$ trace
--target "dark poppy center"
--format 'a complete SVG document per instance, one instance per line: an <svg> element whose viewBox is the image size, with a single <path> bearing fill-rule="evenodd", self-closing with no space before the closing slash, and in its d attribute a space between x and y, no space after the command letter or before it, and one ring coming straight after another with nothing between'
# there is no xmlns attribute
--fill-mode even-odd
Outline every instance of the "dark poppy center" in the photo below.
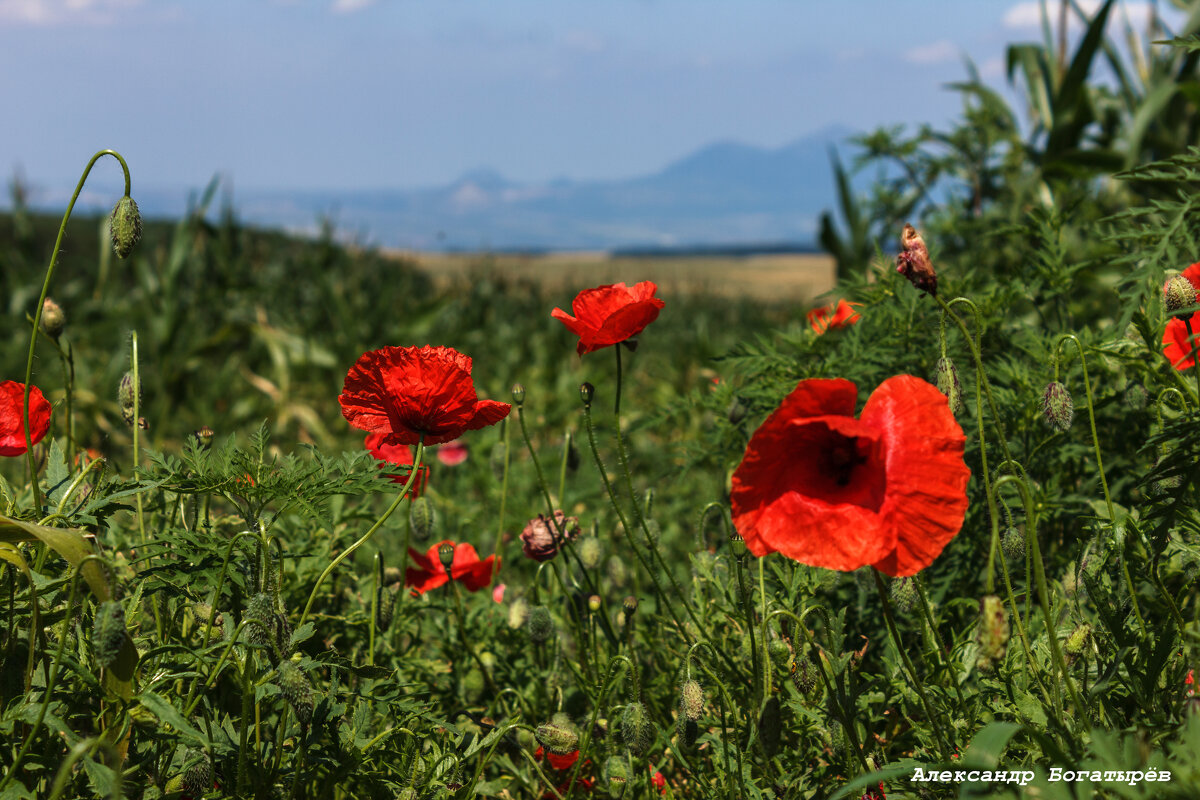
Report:
<svg viewBox="0 0 1200 800"><path fill-rule="evenodd" d="M883 502L886 489L886 469L884 444L874 431L863 426L857 420L847 419L844 423L813 420L794 428L795 437L791 443L794 455L787 477L789 488L804 495L833 505L852 504L877 512Z"/></svg>

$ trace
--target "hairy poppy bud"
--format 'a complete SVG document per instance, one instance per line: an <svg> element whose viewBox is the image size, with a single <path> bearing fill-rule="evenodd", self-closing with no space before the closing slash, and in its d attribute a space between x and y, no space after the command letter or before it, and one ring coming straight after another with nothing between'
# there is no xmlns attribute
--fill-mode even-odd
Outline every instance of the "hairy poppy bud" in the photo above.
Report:
<svg viewBox="0 0 1200 800"><path fill-rule="evenodd" d="M529 637L534 643L541 644L547 641L554 632L554 624L549 609L543 605L538 605L530 608L526 625Z"/></svg>
<svg viewBox="0 0 1200 800"><path fill-rule="evenodd" d="M803 656L794 662L791 676L793 683L797 689L802 695L806 695L816 684L816 666L811 663L808 658Z"/></svg>
<svg viewBox="0 0 1200 800"><path fill-rule="evenodd" d="M1014 526L1008 526L1001 538L1001 548L1010 570L1019 567L1023 570L1026 544L1024 533Z"/></svg>
<svg viewBox="0 0 1200 800"><path fill-rule="evenodd" d="M291 660L280 663L278 670L277 684L285 698L292 707L301 723L305 726L310 722L314 706L312 686L304 670Z"/></svg>
<svg viewBox="0 0 1200 800"><path fill-rule="evenodd" d="M514 383L511 389L511 395L514 403L518 406L522 406L526 395L526 390L522 383Z"/></svg>
<svg viewBox="0 0 1200 800"><path fill-rule="evenodd" d="M610 797L620 797L624 794L628 781L630 772L628 760L624 756L615 755L608 757L603 770L604 780L608 787Z"/></svg>
<svg viewBox="0 0 1200 800"><path fill-rule="evenodd" d="M580 396L582 403L586 406L590 406L593 398L595 389L593 385L588 382L585 382L580 385Z"/></svg>
<svg viewBox="0 0 1200 800"><path fill-rule="evenodd" d="M1070 427L1073 417L1074 408L1072 399L1066 388L1062 383L1055 381L1047 386L1043 395L1042 406L1043 415L1049 425L1059 431L1065 431Z"/></svg>
<svg viewBox="0 0 1200 800"><path fill-rule="evenodd" d="M648 747L653 737L653 726L649 719L645 706L639 702L633 702L626 706L621 718L621 733L622 739L632 755L639 757L643 755Z"/></svg>
<svg viewBox="0 0 1200 800"><path fill-rule="evenodd" d="M594 569L598 567L603 557L603 548L598 538L590 535L581 540L577 548L577 553L581 562L585 568Z"/></svg>
<svg viewBox="0 0 1200 800"><path fill-rule="evenodd" d="M438 553L439 559L446 572L450 573L453 565L455 553L455 548L453 544L447 542L441 544L438 548Z"/></svg>
<svg viewBox="0 0 1200 800"><path fill-rule="evenodd" d="M1065 644L1065 650L1068 656L1073 659L1081 655L1085 650L1090 638L1092 628L1090 624L1084 623L1077 626L1068 637Z"/></svg>
<svg viewBox="0 0 1200 800"><path fill-rule="evenodd" d="M977 666L983 670L990 669L994 663L1004 658L1010 634L1010 626L1003 603L997 595L987 595L980 600L980 615L976 635L979 651Z"/></svg>
<svg viewBox="0 0 1200 800"><path fill-rule="evenodd" d="M248 621L245 630L249 641L253 644L267 647L278 644L275 634L275 607L272 597L265 593L258 593L251 598L246 607L244 618Z"/></svg>
<svg viewBox="0 0 1200 800"><path fill-rule="evenodd" d="M137 205L127 194L120 199L114 207L110 217L110 229L114 252L123 259L128 257L140 239L142 231L142 221Z"/></svg>
<svg viewBox="0 0 1200 800"><path fill-rule="evenodd" d="M95 614L92 644L95 661L102 668L107 668L115 662L120 652L126 633L126 622L123 607L118 601L106 601L101 603Z"/></svg>
<svg viewBox="0 0 1200 800"><path fill-rule="evenodd" d="M774 665L778 666L785 666L791 658L791 649L786 642L779 639L775 639L769 642L767 649L769 658Z"/></svg>
<svg viewBox="0 0 1200 800"><path fill-rule="evenodd" d="M133 376L131 372L126 372L120 380L118 388L118 404L123 420L129 425L133 425L135 420L135 389ZM140 406L141 400L141 389L140 384L136 387L136 405Z"/></svg>
<svg viewBox="0 0 1200 800"><path fill-rule="evenodd" d="M52 299L46 298L43 305L40 325L44 333L52 339L57 341L65 329L66 319L62 308Z"/></svg>
<svg viewBox="0 0 1200 800"><path fill-rule="evenodd" d="M397 567L388 567L384 569L383 582L386 585L392 585L401 583L404 579L404 573Z"/></svg>
<svg viewBox="0 0 1200 800"><path fill-rule="evenodd" d="M906 224L901 235L902 252L897 255L897 271L912 283L914 287L931 295L937 296L937 277L929 256L927 247L920 233L911 224Z"/></svg>
<svg viewBox="0 0 1200 800"><path fill-rule="evenodd" d="M693 679L689 679L681 686L680 709L681 714L689 720L694 721L699 719L703 711L704 699L703 689L698 682Z"/></svg>
<svg viewBox="0 0 1200 800"><path fill-rule="evenodd" d="M409 519L413 534L420 542L432 537L437 527L436 515L432 504L426 497L422 496L412 501L409 512Z"/></svg>
<svg viewBox="0 0 1200 800"><path fill-rule="evenodd" d="M477 702L482 695L485 685L485 681L482 671L476 667L472 667L466 674L463 679L463 688L468 702L473 703Z"/></svg>
<svg viewBox="0 0 1200 800"><path fill-rule="evenodd" d="M950 409L955 416L961 415L964 406L961 386L957 370L952 360L944 356L937 361L935 369L935 382L937 387L947 398Z"/></svg>
<svg viewBox="0 0 1200 800"><path fill-rule="evenodd" d="M212 765L204 751L193 749L186 749L183 758L185 766L182 781L182 789L185 794L197 798L205 794L213 788L213 776Z"/></svg>
<svg viewBox="0 0 1200 800"><path fill-rule="evenodd" d="M528 603L522 598L517 598L509 605L507 623L510 629L518 629L525 625L529 614L529 610Z"/></svg>
<svg viewBox="0 0 1200 800"><path fill-rule="evenodd" d="M625 585L628 579L628 570L623 560L618 555L612 555L607 562L607 570L609 579L617 586L621 586Z"/></svg>
<svg viewBox="0 0 1200 800"><path fill-rule="evenodd" d="M377 591L376 604L376 626L381 631L387 631L394 617L394 613L398 592L386 585L380 585Z"/></svg>
<svg viewBox="0 0 1200 800"><path fill-rule="evenodd" d="M1182 275L1178 275L1169 279L1164 286L1164 301L1168 314L1195 305L1197 297L1196 290L1191 281Z"/></svg>
<svg viewBox="0 0 1200 800"><path fill-rule="evenodd" d="M564 755L574 751L578 746L578 732L571 726L566 726L553 723L547 723L537 727L535 734L537 741L544 747L554 753Z"/></svg>
<svg viewBox="0 0 1200 800"><path fill-rule="evenodd" d="M906 615L915 608L918 598L917 590L914 579L910 577L900 577L892 580L889 585L889 597L896 609Z"/></svg>

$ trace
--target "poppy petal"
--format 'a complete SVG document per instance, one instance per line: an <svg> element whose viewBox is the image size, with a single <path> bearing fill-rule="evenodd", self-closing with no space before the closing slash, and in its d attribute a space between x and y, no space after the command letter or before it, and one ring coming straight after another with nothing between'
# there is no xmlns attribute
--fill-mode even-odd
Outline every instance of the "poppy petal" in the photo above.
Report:
<svg viewBox="0 0 1200 800"><path fill-rule="evenodd" d="M23 416L25 383L8 380L0 383L0 456L11 457L23 455L27 450L25 441ZM41 441L49 430L52 408L38 387L30 384L29 411L30 434L32 445Z"/></svg>

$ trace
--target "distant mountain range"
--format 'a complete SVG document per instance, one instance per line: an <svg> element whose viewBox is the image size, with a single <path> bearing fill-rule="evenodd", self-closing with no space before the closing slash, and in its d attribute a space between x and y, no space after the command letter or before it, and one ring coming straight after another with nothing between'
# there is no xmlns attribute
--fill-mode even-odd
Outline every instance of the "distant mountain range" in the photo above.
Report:
<svg viewBox="0 0 1200 800"><path fill-rule="evenodd" d="M428 250L539 250L588 249L603 250L696 248L813 247L819 214L837 203L829 149L844 142L853 131L834 126L770 150L732 141L711 144L651 175L624 180L582 181L562 179L546 183L516 183L487 168L472 170L445 187L405 190L275 191L237 189L231 199L239 219L251 224L303 232L316 230L323 217L331 218L337 230L354 239L388 247ZM182 193L159 190L134 195L146 215L178 216L187 205Z"/></svg>

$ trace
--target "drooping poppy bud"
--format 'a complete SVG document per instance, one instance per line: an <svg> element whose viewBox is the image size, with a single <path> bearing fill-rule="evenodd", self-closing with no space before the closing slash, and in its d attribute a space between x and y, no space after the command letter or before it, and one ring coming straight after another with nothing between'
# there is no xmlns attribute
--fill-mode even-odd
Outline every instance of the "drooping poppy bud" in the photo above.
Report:
<svg viewBox="0 0 1200 800"><path fill-rule="evenodd" d="M118 601L106 601L101 603L95 614L92 643L94 656L97 664L102 668L107 668L115 662L120 652L126 633L126 622L123 607Z"/></svg>
<svg viewBox="0 0 1200 800"><path fill-rule="evenodd" d="M1005 656L1010 633L1010 626L1003 603L997 595L987 595L980 600L980 615L976 635L979 651L977 666L982 670L990 669L994 663L1002 660Z"/></svg>
<svg viewBox="0 0 1200 800"><path fill-rule="evenodd" d="M680 709L681 714L689 720L694 721L699 719L703 711L704 699L703 689L698 682L693 679L689 679L681 686Z"/></svg>
<svg viewBox="0 0 1200 800"><path fill-rule="evenodd" d="M632 755L639 757L643 755L648 747L653 737L653 727L644 705L639 702L634 702L627 705L621 717L621 733L622 739Z"/></svg>
<svg viewBox="0 0 1200 800"><path fill-rule="evenodd" d="M137 205L127 194L120 199L114 207L110 217L110 230L114 251L120 258L124 259L128 257L140 239L142 231L142 221Z"/></svg>
<svg viewBox="0 0 1200 800"><path fill-rule="evenodd" d="M577 731L571 726L566 726L553 723L548 723L538 726L534 736L542 746L554 753L561 755L567 754L577 749L579 737Z"/></svg>
<svg viewBox="0 0 1200 800"><path fill-rule="evenodd" d="M964 407L962 390L957 370L952 360L947 357L938 359L935 369L935 385L947 398L951 411L956 417L961 415Z"/></svg>
<svg viewBox="0 0 1200 800"><path fill-rule="evenodd" d="M1070 427L1073 417L1074 408L1072 398L1064 385L1058 381L1054 381L1047 386L1043 395L1042 404L1043 415L1049 425L1059 431L1065 431Z"/></svg>
<svg viewBox="0 0 1200 800"><path fill-rule="evenodd" d="M293 709L301 723L305 726L309 724L314 709L313 692L312 685L303 669L290 660L280 664L278 670L277 684L285 698Z"/></svg>
<svg viewBox="0 0 1200 800"><path fill-rule="evenodd" d="M422 496L412 501L409 512L409 517L413 534L417 540L422 541L431 538L436 530L436 515L432 504L426 497Z"/></svg>
<svg viewBox="0 0 1200 800"><path fill-rule="evenodd" d="M547 641L554 632L554 624L548 608L542 604L530 608L526 624L530 640L537 644L541 644Z"/></svg>
<svg viewBox="0 0 1200 800"><path fill-rule="evenodd" d="M57 341L65 329L66 319L62 308L52 299L46 298L42 307L41 327L44 333L52 339Z"/></svg>

